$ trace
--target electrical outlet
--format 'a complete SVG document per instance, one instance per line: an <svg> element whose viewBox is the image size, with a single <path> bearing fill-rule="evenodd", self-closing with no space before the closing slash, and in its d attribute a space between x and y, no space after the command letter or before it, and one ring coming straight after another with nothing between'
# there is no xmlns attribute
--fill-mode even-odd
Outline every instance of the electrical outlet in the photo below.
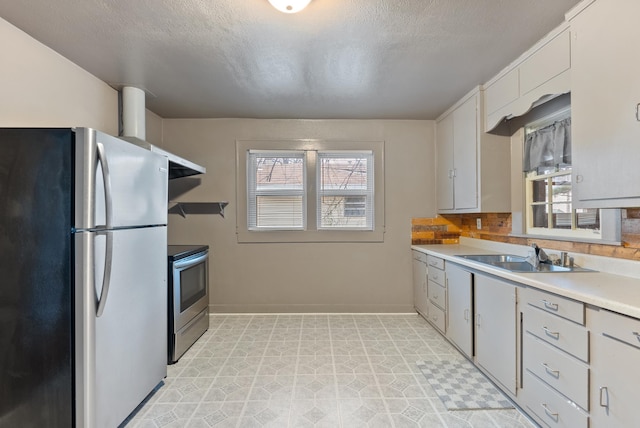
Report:
<svg viewBox="0 0 640 428"><path fill-rule="evenodd" d="M477 218L476 221L476 226L478 230L481 230L482 229L482 225L481 218Z"/></svg>

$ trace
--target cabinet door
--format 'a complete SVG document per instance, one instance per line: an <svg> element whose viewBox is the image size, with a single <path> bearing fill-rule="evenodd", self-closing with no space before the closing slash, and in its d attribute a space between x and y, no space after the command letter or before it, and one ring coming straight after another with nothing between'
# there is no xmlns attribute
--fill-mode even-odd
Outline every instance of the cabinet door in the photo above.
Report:
<svg viewBox="0 0 640 428"><path fill-rule="evenodd" d="M420 312L424 317L428 316L427 311L427 294L426 290L427 286L427 272L426 263L416 256L414 249L413 268L414 300L414 306L418 312Z"/></svg>
<svg viewBox="0 0 640 428"><path fill-rule="evenodd" d="M436 130L436 158L437 208L440 210L447 210L454 209L454 201L453 197L454 193L454 182L453 178L454 170L454 142L453 113L446 117L437 123Z"/></svg>
<svg viewBox="0 0 640 428"><path fill-rule="evenodd" d="M638 385L640 385L640 371L638 367L640 363L640 349L610 338L600 333L592 335L591 352L591 428L605 427L633 427L638 426L640 419L638 412Z"/></svg>
<svg viewBox="0 0 640 428"><path fill-rule="evenodd" d="M637 21L640 14L640 2L627 0L597 0L571 20L571 31L575 34L572 43L572 121L574 205L578 207L616 207L637 206L640 201L640 169L637 164L640 157L640 122L637 111L640 100L640 61L635 43L640 37L640 26Z"/></svg>
<svg viewBox="0 0 640 428"><path fill-rule="evenodd" d="M510 283L488 276L476 274L474 279L475 317L475 341L476 363L481 366L497 380L507 390L515 395L516 391L516 287Z"/></svg>
<svg viewBox="0 0 640 428"><path fill-rule="evenodd" d="M478 127L477 100L478 95L474 95L453 112L454 162L454 207L456 210L463 209L472 209L477 207L478 184L477 157L477 150L478 138L477 131Z"/></svg>
<svg viewBox="0 0 640 428"><path fill-rule="evenodd" d="M460 350L471 358L473 352L472 339L472 321L473 317L472 312L472 274L458 266L453 264L447 263L446 268L446 276L448 296L448 305L447 309L448 323L447 337L458 346Z"/></svg>

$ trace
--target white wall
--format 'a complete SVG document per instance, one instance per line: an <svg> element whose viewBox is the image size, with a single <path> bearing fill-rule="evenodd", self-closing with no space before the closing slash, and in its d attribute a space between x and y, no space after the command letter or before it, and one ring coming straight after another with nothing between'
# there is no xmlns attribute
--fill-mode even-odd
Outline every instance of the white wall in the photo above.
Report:
<svg viewBox="0 0 640 428"><path fill-rule="evenodd" d="M0 127L71 127L75 126L90 127L115 135L118 131L118 96L116 91L105 83L1 18L0 19L0 54L2 58L0 69Z"/></svg>
<svg viewBox="0 0 640 428"><path fill-rule="evenodd" d="M209 215L169 216L169 242L173 244L207 244L212 248L211 273L211 310L221 312L349 312L404 312L412 310L411 217L435 217L434 188L434 121L282 120L224 119L164 119L163 124L163 148L205 166L208 174L196 179L183 178L171 183L173 194L180 187L198 186L179 197L185 201L230 201L223 218ZM235 189L235 141L255 139L296 139L300 138L385 141L386 231L383 243L238 244L236 238L236 214Z"/></svg>

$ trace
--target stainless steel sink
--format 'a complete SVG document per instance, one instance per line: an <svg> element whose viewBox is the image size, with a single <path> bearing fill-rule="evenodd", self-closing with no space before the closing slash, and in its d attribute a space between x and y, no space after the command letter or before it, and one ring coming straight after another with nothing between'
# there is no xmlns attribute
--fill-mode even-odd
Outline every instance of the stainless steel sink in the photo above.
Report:
<svg viewBox="0 0 640 428"><path fill-rule="evenodd" d="M529 272L532 273L570 272L590 272L591 270L574 266L575 267L567 267L544 263L540 263L537 268L528 262L526 257L511 255L498 254L496 255L461 255L455 256L474 261L512 272L525 273Z"/></svg>
<svg viewBox="0 0 640 428"><path fill-rule="evenodd" d="M521 256L510 255L502 254L497 254L495 255L462 255L456 256L463 258L483 263L499 263L526 262L526 258Z"/></svg>

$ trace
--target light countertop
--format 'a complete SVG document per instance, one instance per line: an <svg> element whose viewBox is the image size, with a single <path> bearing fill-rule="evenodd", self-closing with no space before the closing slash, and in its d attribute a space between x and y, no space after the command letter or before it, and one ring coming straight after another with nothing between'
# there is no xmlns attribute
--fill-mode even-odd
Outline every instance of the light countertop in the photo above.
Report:
<svg viewBox="0 0 640 428"><path fill-rule="evenodd" d="M457 257L455 255L488 254L512 254L523 255L515 252L502 252L463 243L459 245L413 245L411 248L458 264L508 280L543 290L636 318L640 318L640 279L632 277L603 272L534 273L517 273L507 271L488 265Z"/></svg>

